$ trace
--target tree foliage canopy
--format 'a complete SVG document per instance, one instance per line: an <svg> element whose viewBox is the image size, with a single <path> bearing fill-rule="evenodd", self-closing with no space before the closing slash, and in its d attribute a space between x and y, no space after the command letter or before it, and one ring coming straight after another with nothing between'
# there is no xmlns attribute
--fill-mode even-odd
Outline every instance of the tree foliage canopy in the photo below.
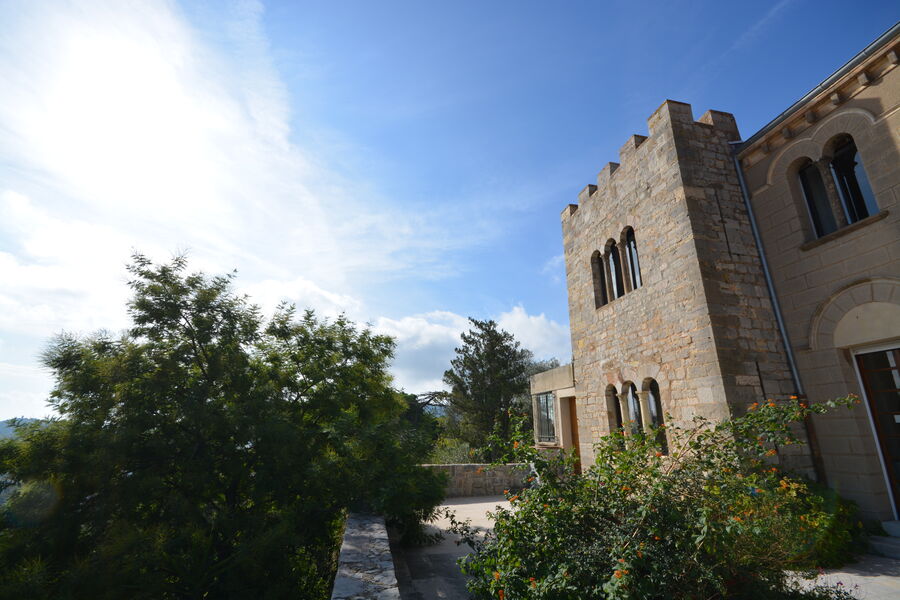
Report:
<svg viewBox="0 0 900 600"><path fill-rule="evenodd" d="M0 529L0 598L326 598L344 509L361 504L401 517L422 516L440 501L441 489L434 477L415 465L433 443L433 430L414 427L409 401L393 390L387 369L394 348L392 339L355 328L346 318L324 321L283 304L266 323L257 308L231 290L232 276L187 275L185 258L157 266L138 254L129 268L134 295L128 307L134 326L119 338L103 332L84 338L60 334L42 357L57 379L50 403L62 417L51 422L22 426L18 438L0 444L0 471L7 475L0 487L15 489L3 508Z"/></svg>
<svg viewBox="0 0 900 600"><path fill-rule="evenodd" d="M489 435L495 430L503 437L508 437L511 432L510 410L527 410L523 404L523 399L527 399L532 352L521 347L511 334L498 328L494 321L481 321L469 318L472 328L462 335L462 345L455 349L456 356L451 362L451 368L444 373L443 381L451 388L448 398L450 416L458 429L457 436L475 448L484 448Z"/></svg>

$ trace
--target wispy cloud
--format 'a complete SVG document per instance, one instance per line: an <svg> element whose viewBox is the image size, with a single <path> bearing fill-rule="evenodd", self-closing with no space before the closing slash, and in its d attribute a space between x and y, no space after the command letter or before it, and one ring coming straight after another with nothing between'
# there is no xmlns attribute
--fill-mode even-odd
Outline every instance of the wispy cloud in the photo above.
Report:
<svg viewBox="0 0 900 600"><path fill-rule="evenodd" d="M282 299L332 315L342 312L398 335L397 381L417 391L436 385L466 319L451 313L431 313L394 320L380 319L365 305L364 290L415 274L420 282L460 272L453 251L479 244L502 228L490 224L495 217L476 211L478 197L469 204L412 209L380 192L377 182L356 180L333 169L319 146L321 134L296 127L290 95L275 68L264 29L262 4L253 0L217 4L198 28L175 2L66 1L0 4L0 262L0 338L28 339L30 348L60 329L82 332L127 326L124 264L134 249L162 261L177 251L189 250L192 267L214 273L239 268L239 288L268 309ZM8 344L0 346L0 413L20 414L43 394L49 382L33 355L23 356ZM351 153L365 154L348 139L340 138Z"/></svg>

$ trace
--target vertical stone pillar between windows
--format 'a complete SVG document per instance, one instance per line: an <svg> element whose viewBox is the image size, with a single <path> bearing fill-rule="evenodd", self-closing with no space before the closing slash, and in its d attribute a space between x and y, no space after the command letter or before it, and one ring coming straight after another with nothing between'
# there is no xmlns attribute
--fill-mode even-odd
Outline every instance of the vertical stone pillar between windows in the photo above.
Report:
<svg viewBox="0 0 900 600"><path fill-rule="evenodd" d="M822 179L835 220L838 229L845 227L849 224L847 215L838 190L833 177L830 164L830 158L824 158L814 161Z"/></svg>
<svg viewBox="0 0 900 600"><path fill-rule="evenodd" d="M631 436L631 427L629 424L632 420L629 406L628 405L627 398L624 394L620 394L617 399L621 410L623 425L623 431L625 436Z"/></svg>
<svg viewBox="0 0 900 600"><path fill-rule="evenodd" d="M646 391L638 391L637 393L641 407L641 413L643 429L645 433L649 432L653 424L649 401L650 393Z"/></svg>

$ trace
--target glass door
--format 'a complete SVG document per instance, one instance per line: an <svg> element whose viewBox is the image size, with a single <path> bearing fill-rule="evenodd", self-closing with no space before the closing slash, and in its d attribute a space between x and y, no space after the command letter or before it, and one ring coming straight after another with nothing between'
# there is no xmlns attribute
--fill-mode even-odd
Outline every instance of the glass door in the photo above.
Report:
<svg viewBox="0 0 900 600"><path fill-rule="evenodd" d="M874 425L885 468L895 504L900 498L900 421L900 347L880 351L857 354L856 360Z"/></svg>

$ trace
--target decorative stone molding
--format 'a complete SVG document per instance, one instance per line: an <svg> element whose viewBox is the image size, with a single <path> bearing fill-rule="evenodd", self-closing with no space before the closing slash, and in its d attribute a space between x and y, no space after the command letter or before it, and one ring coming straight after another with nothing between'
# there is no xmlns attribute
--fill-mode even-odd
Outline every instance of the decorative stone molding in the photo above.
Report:
<svg viewBox="0 0 900 600"><path fill-rule="evenodd" d="M811 351L838 346L839 341L844 347L889 339L900 336L900 321L892 323L890 318L874 330L870 330L868 318L862 320L868 325L863 329L853 327L851 321L844 320L848 317L854 322L860 323L859 318L867 315L881 323L884 316L898 314L889 305L900 307L900 279L883 277L858 280L840 289L819 306L812 318L809 335L809 344Z"/></svg>
<svg viewBox="0 0 900 600"><path fill-rule="evenodd" d="M400 594L389 544L388 536L383 517L372 515L349 514L340 553L338 568L330 600L400 600Z"/></svg>
<svg viewBox="0 0 900 600"><path fill-rule="evenodd" d="M834 136L843 133L850 134L856 142L865 162L866 157L863 148L870 133L871 125L876 122L876 117L868 111L860 108L848 108L837 112L833 113L824 118L809 134L799 138L784 147L770 163L767 173L765 187L771 186L777 173L783 173L794 160L801 157L807 157L814 161L822 158L825 143Z"/></svg>

